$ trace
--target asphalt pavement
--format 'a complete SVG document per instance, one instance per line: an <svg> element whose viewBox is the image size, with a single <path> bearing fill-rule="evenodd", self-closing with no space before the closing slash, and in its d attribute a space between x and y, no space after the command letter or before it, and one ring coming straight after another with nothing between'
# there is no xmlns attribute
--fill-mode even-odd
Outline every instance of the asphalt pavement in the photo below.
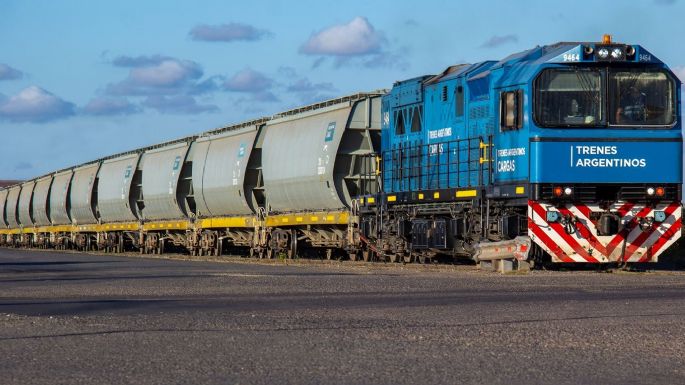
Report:
<svg viewBox="0 0 685 385"><path fill-rule="evenodd" d="M681 271L640 272L546 271L504 275L478 271L471 266L445 267L411 267L330 262L287 264L283 261L265 264L229 259L225 263L0 249L0 384L474 384L685 384L685 274Z"/></svg>

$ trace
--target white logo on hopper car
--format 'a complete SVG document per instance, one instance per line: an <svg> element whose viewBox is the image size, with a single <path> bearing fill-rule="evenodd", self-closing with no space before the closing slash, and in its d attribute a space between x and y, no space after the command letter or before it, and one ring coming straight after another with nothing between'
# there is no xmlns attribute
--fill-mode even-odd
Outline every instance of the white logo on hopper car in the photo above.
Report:
<svg viewBox="0 0 685 385"><path fill-rule="evenodd" d="M328 145L326 144L322 147L323 156L318 158L318 162L317 173L319 175L324 175L326 172L326 166L329 164L330 160L330 156L328 153Z"/></svg>

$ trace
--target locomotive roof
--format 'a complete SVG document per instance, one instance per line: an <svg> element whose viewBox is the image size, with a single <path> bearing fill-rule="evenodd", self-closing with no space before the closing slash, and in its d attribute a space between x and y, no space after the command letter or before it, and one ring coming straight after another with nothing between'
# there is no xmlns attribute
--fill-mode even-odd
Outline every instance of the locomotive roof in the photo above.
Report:
<svg viewBox="0 0 685 385"><path fill-rule="evenodd" d="M467 80L474 80L488 75L490 71L506 67L520 66L524 67L505 76L508 83L513 84L527 82L537 71L541 65L551 63L564 63L563 57L564 53L581 52L584 46L594 46L603 43L591 42L558 42L550 45L539 46L512 54L498 61L485 61L472 64L458 64L449 67L439 74L435 75L428 75L397 82L396 85L423 80L424 85L433 84L453 79L466 77ZM658 58L641 46L632 45L637 51L649 58L647 61L641 60L641 63L663 64ZM612 43L616 45L624 45L621 43Z"/></svg>

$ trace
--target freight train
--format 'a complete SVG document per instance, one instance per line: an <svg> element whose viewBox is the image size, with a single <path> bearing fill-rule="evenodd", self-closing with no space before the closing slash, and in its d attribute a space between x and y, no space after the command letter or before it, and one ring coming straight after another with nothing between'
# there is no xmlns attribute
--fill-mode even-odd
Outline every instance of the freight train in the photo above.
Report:
<svg viewBox="0 0 685 385"><path fill-rule="evenodd" d="M6 246L153 253L174 249L197 255L241 254L261 258L309 256L412 262L464 258L480 262L621 264L654 261L681 236L682 152L680 81L664 63L642 46L612 42L606 35L601 42L565 42L533 48L499 60L451 66L441 73L396 82L390 90L356 94L311 105L170 142L119 154L56 172L0 190L1 217L0 242Z"/></svg>

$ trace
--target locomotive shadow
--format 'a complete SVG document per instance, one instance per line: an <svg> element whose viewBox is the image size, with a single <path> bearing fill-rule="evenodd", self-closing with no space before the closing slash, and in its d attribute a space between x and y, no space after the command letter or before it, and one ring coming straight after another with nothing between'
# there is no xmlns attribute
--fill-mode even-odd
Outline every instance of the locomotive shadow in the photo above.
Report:
<svg viewBox="0 0 685 385"><path fill-rule="evenodd" d="M663 253L659 258L659 262L655 264L639 264L635 266L637 267L644 265L645 270L674 271L685 271L685 242L679 241Z"/></svg>
<svg viewBox="0 0 685 385"><path fill-rule="evenodd" d="M44 261L10 262L0 262L0 266L40 266L63 265L89 264L119 263L124 262L119 260L112 260L110 261Z"/></svg>

